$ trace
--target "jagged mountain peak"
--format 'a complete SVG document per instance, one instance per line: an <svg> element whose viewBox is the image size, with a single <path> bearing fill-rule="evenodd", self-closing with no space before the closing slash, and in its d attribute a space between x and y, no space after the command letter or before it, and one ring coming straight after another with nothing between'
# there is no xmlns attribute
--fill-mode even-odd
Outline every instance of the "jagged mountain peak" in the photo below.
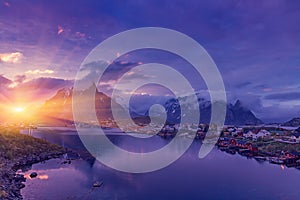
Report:
<svg viewBox="0 0 300 200"><path fill-rule="evenodd" d="M238 108L243 106L241 101L239 99L235 102L234 107Z"/></svg>
<svg viewBox="0 0 300 200"><path fill-rule="evenodd" d="M45 102L45 103L41 108L38 114L42 118L43 123L51 124L51 119L55 118L55 125L61 121L64 123L67 121L72 123L73 121L72 101L73 93L73 88L63 88L58 90L54 96ZM112 115L111 106L112 103L116 109L122 109L122 107L114 101L108 96L103 93L98 91L95 85L90 85L92 86L85 90L79 95L82 95L81 99L83 104L87 99L85 96L87 90L91 90L95 91L95 107L97 116L99 121L110 119L113 119Z"/></svg>
<svg viewBox="0 0 300 200"><path fill-rule="evenodd" d="M262 124L263 122L254 115L252 111L250 111L247 107L243 106L242 102L238 99L237 101L234 105L230 104L226 106L226 113L225 124L236 125L241 125L252 124L250 125ZM169 118L167 119L174 123L178 123L180 120L180 106L178 101L174 100L169 100L171 101L166 102L165 106L168 113ZM211 102L206 100L207 101L203 101L199 102L200 116L200 122L203 123L209 123L211 116ZM196 104L193 102L186 101L184 107L187 108L191 109L191 113L192 112L196 111L193 109ZM219 103L223 103L221 102L214 102L214 104ZM193 103L193 105L190 104Z"/></svg>
<svg viewBox="0 0 300 200"><path fill-rule="evenodd" d="M71 88L62 88L58 90L50 99L58 97L66 97L71 95L73 89Z"/></svg>

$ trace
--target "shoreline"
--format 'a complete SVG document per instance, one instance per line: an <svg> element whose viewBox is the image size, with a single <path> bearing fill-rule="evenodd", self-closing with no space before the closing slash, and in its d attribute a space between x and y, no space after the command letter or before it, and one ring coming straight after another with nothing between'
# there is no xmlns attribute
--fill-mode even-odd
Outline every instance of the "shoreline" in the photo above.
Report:
<svg viewBox="0 0 300 200"><path fill-rule="evenodd" d="M70 149L69 151L61 147L62 146L52 144L42 139L35 138L31 136L14 132L2 133L0 129L0 145L2 144L1 136L17 136L23 139L42 144L48 151L42 151L36 152L36 150L32 150L36 153L29 152L25 157L16 158L11 160L5 159L2 155L0 158L0 199L18 199L16 200L23 199L21 193L21 189L25 187L24 183L27 179L22 175L16 173L20 169L25 168L33 164L39 163L48 160L56 158L61 158L62 155L69 152L74 152ZM248 154L253 151L249 151L248 146L241 146L238 142L235 144L229 144L229 141L222 145L220 141L215 145L219 148L217 149L229 153L240 154L240 155L253 158L260 161L269 161L256 150L256 155L252 155ZM166 135L166 138L172 137L172 135ZM273 163L277 160L272 160L274 162L269 164L280 164L278 163ZM35 145L34 143L35 149L37 149L40 147ZM90 155L82 156L85 157L90 158ZM3 153L0 146L0 156L2 152ZM233 150L228 152L225 150ZM161 137L163 135L158 135ZM198 140L200 138L195 138ZM52 133L52 131L49 132Z"/></svg>
<svg viewBox="0 0 300 200"><path fill-rule="evenodd" d="M216 145L219 150L233 155L237 154L249 158L253 158L259 162L267 162L270 164L274 164L283 166L295 168L299 170L300 168L300 153L296 147L300 144L286 144L285 148L279 148L281 144L277 141L275 141L268 143L249 141L245 141L241 139L233 138L227 138L221 137ZM266 150L269 149L273 148L273 150Z"/></svg>
<svg viewBox="0 0 300 200"><path fill-rule="evenodd" d="M22 174L18 174L17 171L19 170L38 163L52 159L61 157L65 152L60 153L54 152L49 152L41 156L37 156L32 159L29 158L25 160L26 159L20 159L20 161L14 162L7 162L4 168L1 169L0 174L1 175L0 182L2 183L0 187L1 192L2 192L0 197L4 199L23 199L21 193L21 189L25 187L26 178Z"/></svg>
<svg viewBox="0 0 300 200"><path fill-rule="evenodd" d="M31 136L21 134L15 130L0 130L0 185L0 199L11 200L19 200L23 199L21 193L21 189L25 187L26 178L22 174L18 174L17 171L20 169L25 168L31 165L55 158L59 158L68 151L62 147L58 145L52 144L42 139L35 138Z"/></svg>

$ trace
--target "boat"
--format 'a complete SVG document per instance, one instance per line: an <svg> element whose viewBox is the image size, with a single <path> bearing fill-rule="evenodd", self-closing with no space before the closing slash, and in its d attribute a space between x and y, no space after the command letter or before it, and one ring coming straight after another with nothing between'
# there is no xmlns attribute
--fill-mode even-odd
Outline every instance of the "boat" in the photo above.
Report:
<svg viewBox="0 0 300 200"><path fill-rule="evenodd" d="M246 153L250 151L249 149L240 148L239 150L238 148L239 153Z"/></svg>
<svg viewBox="0 0 300 200"><path fill-rule="evenodd" d="M103 126L102 124L101 128L105 130L107 130L112 129L112 128L108 126Z"/></svg>
<svg viewBox="0 0 300 200"><path fill-rule="evenodd" d="M284 161L279 158L273 157L274 158L270 158L269 162L275 164L284 164Z"/></svg>
<svg viewBox="0 0 300 200"><path fill-rule="evenodd" d="M103 185L103 181L99 182L100 181L96 181L93 185L93 187L101 187Z"/></svg>
<svg viewBox="0 0 300 200"><path fill-rule="evenodd" d="M236 152L234 149L227 149L226 152L233 155L237 153Z"/></svg>
<svg viewBox="0 0 300 200"><path fill-rule="evenodd" d="M218 148L222 151L225 151L229 148L227 147L219 146Z"/></svg>
<svg viewBox="0 0 300 200"><path fill-rule="evenodd" d="M223 142L218 142L217 145L219 147L226 147L227 148L229 146L227 142L225 142L221 141Z"/></svg>
<svg viewBox="0 0 300 200"><path fill-rule="evenodd" d="M253 158L259 161L266 161L268 159L266 157L260 156L256 156Z"/></svg>

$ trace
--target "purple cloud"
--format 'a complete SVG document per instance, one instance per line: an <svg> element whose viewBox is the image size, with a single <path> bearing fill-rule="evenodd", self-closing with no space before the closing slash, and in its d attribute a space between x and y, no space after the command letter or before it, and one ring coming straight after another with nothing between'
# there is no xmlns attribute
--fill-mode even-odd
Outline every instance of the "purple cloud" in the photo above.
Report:
<svg viewBox="0 0 300 200"><path fill-rule="evenodd" d="M49 1L36 1L31 0L17 3L13 1L6 5L0 6L0 32L1 54L9 52L22 52L24 56L21 64L0 61L1 72L12 80L16 75L23 74L30 70L53 70L59 78L53 79L40 78L41 74L25 74L29 77L16 77L15 82L30 93L51 93L56 89L65 85L71 85L78 69L81 63L90 51L102 41L108 37L128 29L149 26L155 26L168 28L183 32L199 42L205 48L215 61L223 77L230 100L242 99L249 107L257 112L262 111L269 113L270 109L279 110L278 115L282 116L295 115L288 108L282 105L279 109L277 103L281 100L287 99L291 102L300 99L296 92L299 90L300 64L299 54L300 50L300 3L296 1L268 0L260 2L247 1L243 2L233 0L225 1L185 1L169 0L135 1L131 0L114 2L108 1L75 1L71 3L67 1L56 3ZM191 66L175 58L147 52L143 55L125 58L126 63L114 63L103 78L104 86L108 89L112 90L109 80L114 80L135 66L137 61L154 61L172 66L189 77L196 90L206 89L200 77L194 75L193 70L185 70ZM6 88L13 82L0 76L0 88ZM298 113L300 109L295 105ZM46 91L39 90L38 86Z"/></svg>
<svg viewBox="0 0 300 200"><path fill-rule="evenodd" d="M295 100L299 100L300 98L300 92L290 92L288 93L277 93L268 95L264 97L265 99L274 100L284 101Z"/></svg>
<svg viewBox="0 0 300 200"><path fill-rule="evenodd" d="M19 84L23 83L26 79L26 75L18 75L16 77L15 75L14 83L15 81L18 85Z"/></svg>
<svg viewBox="0 0 300 200"><path fill-rule="evenodd" d="M27 91L41 91L45 90L49 92L49 90L51 91L59 89L65 87L72 87L73 83L73 80L68 80L53 78L46 78L42 77L40 78L34 79L27 82L25 82L19 85L18 88L19 89Z"/></svg>
<svg viewBox="0 0 300 200"><path fill-rule="evenodd" d="M54 95L59 89L64 88L69 88L73 87L74 80L68 80L53 78L45 78L41 77L41 78L34 79L24 82L26 77L23 75L17 76L14 82L0 75L0 91L1 93L0 98L0 102L9 102L11 103L17 101L29 101L26 103L32 103L36 102L39 103L43 103L47 99ZM13 86L15 87L9 87L14 83L19 83Z"/></svg>
<svg viewBox="0 0 300 200"><path fill-rule="evenodd" d="M6 86L7 86L12 83L12 81L6 78L2 75L0 75L0 88Z"/></svg>

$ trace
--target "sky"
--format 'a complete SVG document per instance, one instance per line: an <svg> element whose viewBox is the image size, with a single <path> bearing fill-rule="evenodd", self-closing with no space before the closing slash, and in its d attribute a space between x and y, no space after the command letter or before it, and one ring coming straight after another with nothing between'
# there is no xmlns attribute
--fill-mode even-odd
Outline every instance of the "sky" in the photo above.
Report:
<svg viewBox="0 0 300 200"><path fill-rule="evenodd" d="M250 1L230 0L226 1L218 0L205 1L155 0L150 1L138 0L119 1L101 0L55 1L46 1L30 0L24 1L0 0L0 101L10 103L18 101L36 103L40 103L51 97L59 89L63 87L72 87L74 80L82 62L92 49L109 37L126 30L143 27L160 27L167 28L182 32L195 40L203 46L215 62L222 76L226 90L228 101L233 102L239 99L260 118L267 122L284 121L300 115L300 2L295 0L285 1L278 0ZM125 55L116 55L116 59L102 84L106 87L107 93L111 92L115 79L125 72L139 64L153 61L174 66L178 70L187 68L188 64L168 53L156 51L144 51ZM195 86L196 91L206 91L202 79L197 86L198 77L194 77L191 69L187 74Z"/></svg>

